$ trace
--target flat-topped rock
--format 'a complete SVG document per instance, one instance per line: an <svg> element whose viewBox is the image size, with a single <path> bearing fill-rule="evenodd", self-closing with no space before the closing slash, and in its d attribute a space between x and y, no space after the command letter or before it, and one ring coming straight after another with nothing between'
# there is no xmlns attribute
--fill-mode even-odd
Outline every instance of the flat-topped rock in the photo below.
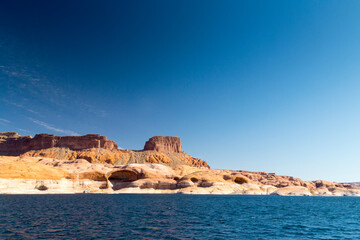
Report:
<svg viewBox="0 0 360 240"><path fill-rule="evenodd" d="M151 138L145 143L144 150L146 150L163 151L179 153L183 151L182 148L180 138L176 136L175 137L167 136L166 137L162 136L155 136Z"/></svg>
<svg viewBox="0 0 360 240"><path fill-rule="evenodd" d="M110 150L118 149L117 144L113 141L107 139L107 137L95 134L90 134L82 136L57 136L49 134L38 134L33 137L29 136L21 136L16 133L12 132L6 133L0 133L0 155L18 155L24 153L28 151L35 150L45 149L57 147L63 147L68 148L72 150L79 150L91 148L102 148Z"/></svg>

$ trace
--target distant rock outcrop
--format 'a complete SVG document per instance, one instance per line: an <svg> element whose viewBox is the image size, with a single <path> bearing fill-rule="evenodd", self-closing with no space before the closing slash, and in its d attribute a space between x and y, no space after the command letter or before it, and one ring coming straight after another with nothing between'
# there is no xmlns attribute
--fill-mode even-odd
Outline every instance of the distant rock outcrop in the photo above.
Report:
<svg viewBox="0 0 360 240"><path fill-rule="evenodd" d="M154 163L163 164L171 166L182 165L186 165L198 167L210 168L206 162L200 159L191 156L182 151L181 143L179 137L161 137L159 136L151 138L145 145L145 151L138 151L119 149L117 145L114 141L109 140L104 136L94 134L90 134L83 136L58 136L47 134L38 134L33 137L29 136L21 136L15 132L5 132L0 134L0 155L15 156L42 157L69 160L84 159L92 163L106 163L118 165L120 164L143 163Z"/></svg>
<svg viewBox="0 0 360 240"><path fill-rule="evenodd" d="M181 153L160 152L152 151L142 151L122 150L120 149L111 151L109 150L99 148L95 148L80 150L71 150L64 148L48 148L50 149L32 150L20 155L26 157L42 157L68 160L85 159L89 162L94 163L107 163L117 165L137 163L155 163L169 165L169 166L186 165L197 167L210 168L206 162L200 159L191 156L183 152Z"/></svg>
<svg viewBox="0 0 360 240"><path fill-rule="evenodd" d="M29 136L21 136L14 132L8 132L6 133L0 133L0 155L17 155L33 150L38 150L51 148L58 147L64 147L68 148L72 150L80 150L92 148L101 148L105 149L112 150L118 149L117 144L113 141L108 140L107 137L95 134L90 134L82 136L58 136L47 134L38 134L33 137Z"/></svg>
<svg viewBox="0 0 360 240"><path fill-rule="evenodd" d="M180 153L184 150L182 150L181 142L179 137L175 137L165 136L167 137L159 136L155 136L151 138L145 143L144 150L152 150L161 152L162 151L172 152L176 153Z"/></svg>
<svg viewBox="0 0 360 240"><path fill-rule="evenodd" d="M314 182L304 181L298 178L296 178L289 176L281 176L277 175L274 173L261 172L239 171L240 173L248 178L253 182L259 183L265 185L269 185L274 186L280 188L294 186L298 186L305 187L311 189L316 187Z"/></svg>

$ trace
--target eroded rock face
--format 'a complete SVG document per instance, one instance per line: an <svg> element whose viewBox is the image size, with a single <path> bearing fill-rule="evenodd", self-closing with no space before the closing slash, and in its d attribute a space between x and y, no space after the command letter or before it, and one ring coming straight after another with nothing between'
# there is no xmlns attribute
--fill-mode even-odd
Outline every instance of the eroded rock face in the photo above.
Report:
<svg viewBox="0 0 360 240"><path fill-rule="evenodd" d="M145 150L164 151L171 152L180 153L184 150L182 150L181 142L179 137L175 137L165 136L167 137L159 136L155 136L151 138L145 143L144 150Z"/></svg>
<svg viewBox="0 0 360 240"><path fill-rule="evenodd" d="M18 155L24 153L28 151L35 150L46 149L56 147L65 147L74 150L80 150L92 148L102 148L110 150L114 150L118 148L116 143L107 139L107 137L95 134L90 134L82 136L66 136L64 137L47 134L38 134L34 137L28 136L21 136L16 133L11 132L9 133L0 133L0 155Z"/></svg>
<svg viewBox="0 0 360 240"><path fill-rule="evenodd" d="M47 134L38 134L34 137L28 136L21 136L15 132L0 133L0 155L34 157L40 157L62 159L68 160L85 159L92 163L126 164L135 163L158 163L173 166L186 164L186 165L204 168L210 168L206 161L193 157L182 151L181 143L179 137L154 137L145 143L145 151L136 151L119 149L116 143L109 140L104 136L94 134L90 134L83 136L58 136Z"/></svg>
<svg viewBox="0 0 360 240"><path fill-rule="evenodd" d="M299 186L304 187L311 189L317 187L314 182L304 181L298 178L296 178L289 176L281 176L274 174L276 173L259 172L239 171L240 173L248 178L253 182L255 183L274 186L280 188L295 186Z"/></svg>
<svg viewBox="0 0 360 240"><path fill-rule="evenodd" d="M77 193L85 191L103 193L171 193L194 194L223 194L264 195L307 196L360 196L360 188L352 187L336 187L337 183L325 182L317 187L315 183L309 182L313 188L296 185L284 187L279 187L263 184L254 178L250 179L244 176L250 172L226 170L216 170L180 165L172 167L161 164L130 164L114 166L109 164L91 163L84 159L71 160L36 157L18 157L0 156L0 193ZM268 174L261 172L252 174L272 178L290 179L292 177L278 176L272 173Z"/></svg>
<svg viewBox="0 0 360 240"><path fill-rule="evenodd" d="M40 157L60 159L71 160L81 159L85 159L89 162L94 163L106 163L118 165L128 164L135 163L155 163L169 165L169 166L186 165L202 168L210 168L208 164L204 161L200 159L195 158L183 152L181 153L160 152L152 151L140 151L122 150L120 149L112 151L105 149L101 149L96 148L80 150L71 150L64 148L48 148L50 149L32 150L20 155L26 157Z"/></svg>
<svg viewBox="0 0 360 240"><path fill-rule="evenodd" d="M346 187L343 184L332 182L321 180L317 180L312 182L317 186L315 187L319 188L324 187L329 188L336 187L341 188Z"/></svg>

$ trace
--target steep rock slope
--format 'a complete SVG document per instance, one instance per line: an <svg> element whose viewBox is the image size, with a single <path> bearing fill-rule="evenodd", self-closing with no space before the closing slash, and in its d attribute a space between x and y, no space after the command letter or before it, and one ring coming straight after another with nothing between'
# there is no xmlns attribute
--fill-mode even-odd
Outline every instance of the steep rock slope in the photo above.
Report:
<svg viewBox="0 0 360 240"><path fill-rule="evenodd" d="M180 139L179 137L164 137L158 136L150 138L146 143L144 149L139 151L118 149L117 144L113 141L109 140L104 136L94 134L90 134L83 136L67 136L63 137L47 134L38 134L34 137L28 136L21 136L14 132L0 133L0 155L11 156L15 156L46 157L50 158L71 160L80 159L85 159L92 163L105 163L118 165L136 163L157 163L171 166L184 165L209 168L209 166L205 161L191 156L183 152Z"/></svg>
<svg viewBox="0 0 360 240"><path fill-rule="evenodd" d="M181 153L162 152L150 151L143 151L121 150L120 149L111 151L106 149L96 148L87 149L81 150L76 151L65 148L48 148L50 149L35 150L27 152L20 156L37 157L41 157L50 158L71 160L80 159L85 159L92 163L106 163L110 164L119 165L137 163L141 164L146 163L154 163L167 165L171 166L182 165L187 165L191 166L209 168L208 164L204 161L191 156L183 152Z"/></svg>
<svg viewBox="0 0 360 240"><path fill-rule="evenodd" d="M52 166L47 166L38 162L38 160L33 158L28 158L8 157L0 156L0 178L11 179L26 179L49 180L60 180L60 179L68 176L67 171L59 168L55 168Z"/></svg>
<svg viewBox="0 0 360 240"><path fill-rule="evenodd" d="M56 147L63 147L68 148L74 150L81 150L91 148L101 148L109 150L114 150L119 148L116 143L107 139L107 137L96 134L90 134L82 136L58 136L47 134L37 134L33 137L29 136L21 136L14 132L8 132L6 133L0 133L0 155L9 155L16 156L31 150L38 150Z"/></svg>
<svg viewBox="0 0 360 240"><path fill-rule="evenodd" d="M144 150L152 150L161 152L162 151L173 152L177 153L181 153L183 150L182 151L181 141L179 137L173 137L165 136L167 137L159 136L155 136L151 138L145 143Z"/></svg>

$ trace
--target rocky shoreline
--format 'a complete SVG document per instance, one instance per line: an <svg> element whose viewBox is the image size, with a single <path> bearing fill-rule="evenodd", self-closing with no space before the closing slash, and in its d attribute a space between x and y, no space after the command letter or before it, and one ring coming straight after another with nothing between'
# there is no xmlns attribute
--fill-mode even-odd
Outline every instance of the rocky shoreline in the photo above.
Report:
<svg viewBox="0 0 360 240"><path fill-rule="evenodd" d="M139 151L118 149L116 143L102 136L94 134L76 137L58 137L53 135L43 134L33 137L23 137L15 133L0 133L0 164L0 194L44 194L105 193L109 194L126 193L153 194L222 194L255 195L308 196L360 196L360 188L355 186L319 180L315 181L304 181L298 178L287 176L279 176L274 173L211 169L205 161L193 157L183 152L179 137L152 137L146 143L144 149Z"/></svg>
<svg viewBox="0 0 360 240"><path fill-rule="evenodd" d="M77 160L73 161L35 157L16 157L0 156L0 194L62 194L87 193L100 193L113 194L128 193L151 194L225 194L248 195L271 195L294 196L360 196L360 188L345 186L340 184L322 181L304 182L294 179L293 182L283 180L291 177L279 176L272 174L239 171L208 169L181 165L171 167L160 164L133 164L113 166L108 164L96 163L90 163L85 160ZM278 187L256 181L254 176L268 178L272 181L276 179ZM280 187L285 184L289 186Z"/></svg>

